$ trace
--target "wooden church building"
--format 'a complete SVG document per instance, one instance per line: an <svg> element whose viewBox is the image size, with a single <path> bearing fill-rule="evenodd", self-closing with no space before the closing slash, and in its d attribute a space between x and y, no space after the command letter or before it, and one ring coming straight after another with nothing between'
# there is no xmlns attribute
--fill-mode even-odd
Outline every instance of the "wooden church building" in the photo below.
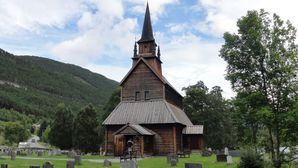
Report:
<svg viewBox="0 0 298 168"><path fill-rule="evenodd" d="M170 153L175 153L186 150L199 150L203 148L203 125L193 125L190 120L182 109L182 97L166 79L162 75L162 65L160 50L155 41L152 28L149 8L147 3L141 39L134 45L134 52L132 60L132 67L120 84L121 88L121 101L118 105L105 120L103 123L106 129L105 140L105 151L106 155L123 155L127 148L127 141L131 140L134 142L133 149L140 155L164 155Z"/></svg>

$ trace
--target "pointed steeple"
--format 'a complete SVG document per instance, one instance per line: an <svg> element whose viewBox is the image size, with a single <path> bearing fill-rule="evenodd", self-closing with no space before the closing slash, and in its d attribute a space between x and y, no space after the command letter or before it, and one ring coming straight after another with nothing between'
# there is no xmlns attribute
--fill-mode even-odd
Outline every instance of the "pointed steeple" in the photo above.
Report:
<svg viewBox="0 0 298 168"><path fill-rule="evenodd" d="M159 60L161 55L160 52L160 46L158 46L157 56Z"/></svg>
<svg viewBox="0 0 298 168"><path fill-rule="evenodd" d="M148 1L147 3L146 10L144 20L142 33L142 37L141 38L138 42L139 43L153 41L155 41L153 34L152 26L151 21L149 8Z"/></svg>
<svg viewBox="0 0 298 168"><path fill-rule="evenodd" d="M137 45L135 41L134 48L134 53L133 57L137 57Z"/></svg>

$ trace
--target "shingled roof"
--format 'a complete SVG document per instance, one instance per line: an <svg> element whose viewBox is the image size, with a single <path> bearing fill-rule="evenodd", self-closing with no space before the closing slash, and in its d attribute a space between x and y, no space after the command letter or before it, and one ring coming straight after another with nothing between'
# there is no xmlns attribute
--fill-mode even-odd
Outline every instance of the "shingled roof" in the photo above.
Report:
<svg viewBox="0 0 298 168"><path fill-rule="evenodd" d="M150 101L126 101L120 102L118 106L114 109L107 119L103 123L103 125L121 125L129 123L134 124L156 124L175 123L179 123L187 126L191 126L193 125L189 119L184 112L179 108L169 103L164 100L154 100Z"/></svg>

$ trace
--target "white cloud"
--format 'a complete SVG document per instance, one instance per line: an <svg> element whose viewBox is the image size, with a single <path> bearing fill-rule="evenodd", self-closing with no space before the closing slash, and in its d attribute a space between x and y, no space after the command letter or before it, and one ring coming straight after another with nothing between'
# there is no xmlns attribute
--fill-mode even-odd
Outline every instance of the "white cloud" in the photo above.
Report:
<svg viewBox="0 0 298 168"><path fill-rule="evenodd" d="M123 67L108 65L107 65L89 64L84 67L92 71L103 75L107 77L117 81L120 82L124 77L128 71L129 71L130 67Z"/></svg>
<svg viewBox="0 0 298 168"><path fill-rule="evenodd" d="M218 57L218 53L221 45L221 43L214 43L202 40L193 34L189 33L185 35L175 36L169 39L162 39L162 53L161 58L164 63L163 67L165 67L163 71L165 76L174 86L180 93L185 94L180 90L184 87L195 84L196 82L200 80L204 81L208 88L212 89L211 88L216 85L220 86L224 91L224 97L231 97L235 95L231 90L229 82L224 79L226 64L222 59Z"/></svg>
<svg viewBox="0 0 298 168"><path fill-rule="evenodd" d="M70 0L35 0L0 0L0 35L11 34L17 33L19 31L23 30L33 32L37 32L43 26L61 28L63 28L68 21L73 18L78 16L81 12L86 10L86 6L82 2L81 0L74 1Z"/></svg>
<svg viewBox="0 0 298 168"><path fill-rule="evenodd" d="M237 28L236 26L236 22L240 17L246 15L247 10L258 10L262 8L271 13L271 14L275 13L279 15L284 19L288 19L298 28L298 20L295 18L298 13L297 8L298 2L293 0L286 0L282 1L276 0L236 0L238 1L232 0L199 0L198 3L197 8L201 10L198 11L205 10L207 14L205 19L197 24L196 27L198 31L214 36L221 37L224 32L228 31L232 32L236 32Z"/></svg>

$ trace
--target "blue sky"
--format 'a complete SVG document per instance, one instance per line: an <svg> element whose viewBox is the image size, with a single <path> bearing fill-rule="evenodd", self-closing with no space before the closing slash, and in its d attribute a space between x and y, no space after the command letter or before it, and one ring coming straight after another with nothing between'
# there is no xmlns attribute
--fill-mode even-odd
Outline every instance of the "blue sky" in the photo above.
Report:
<svg viewBox="0 0 298 168"><path fill-rule="evenodd" d="M0 0L0 48L15 54L23 55L24 54L45 57L64 62L75 64L104 75L119 82L125 75L131 66L131 57L133 53L134 41L140 38L146 4L146 0L25 0ZM224 78L226 63L217 55L223 42L222 35L225 31L237 32L236 23L237 19L246 14L247 10L258 9L262 8L271 13L275 12L284 19L288 19L298 28L298 22L295 17L298 13L296 9L297 3L293 0L285 0L281 1L273 0L149 0L153 28L156 41L161 47L161 58L163 62L163 74L174 86L177 90L202 80L210 88L216 85L221 86L224 91L224 96L228 98L234 95L228 82Z"/></svg>

